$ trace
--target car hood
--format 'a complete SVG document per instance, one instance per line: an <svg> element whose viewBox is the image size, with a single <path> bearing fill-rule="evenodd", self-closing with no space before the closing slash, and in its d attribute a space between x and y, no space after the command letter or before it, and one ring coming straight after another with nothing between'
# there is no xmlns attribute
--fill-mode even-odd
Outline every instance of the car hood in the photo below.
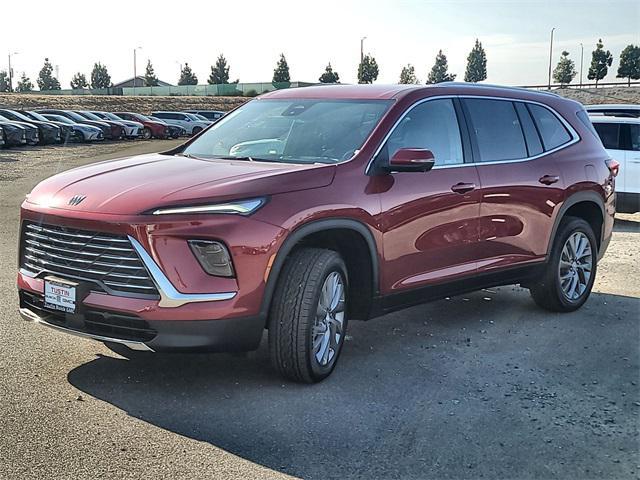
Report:
<svg viewBox="0 0 640 480"><path fill-rule="evenodd" d="M27 202L48 208L120 215L135 215L160 207L209 203L248 198L322 187L331 184L335 171L335 165L309 165L228 160L209 160L162 154L151 154L98 163L70 170L54 176L38 184L27 198ZM79 205L69 205L70 199L76 195L87 196Z"/></svg>

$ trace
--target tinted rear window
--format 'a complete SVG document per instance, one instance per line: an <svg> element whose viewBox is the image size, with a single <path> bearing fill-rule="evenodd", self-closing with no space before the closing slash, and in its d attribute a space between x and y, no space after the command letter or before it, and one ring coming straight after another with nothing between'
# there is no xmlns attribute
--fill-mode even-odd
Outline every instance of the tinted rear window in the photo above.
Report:
<svg viewBox="0 0 640 480"><path fill-rule="evenodd" d="M545 151L551 150L569 142L571 137L567 130L559 119L548 109L539 105L531 104L527 104L529 109L540 134Z"/></svg>
<svg viewBox="0 0 640 480"><path fill-rule="evenodd" d="M611 123L595 123L594 125L595 129L599 136L602 142L604 147L608 149L620 149L620 145L619 138L620 138L619 131L620 131L619 124Z"/></svg>
<svg viewBox="0 0 640 480"><path fill-rule="evenodd" d="M480 99L464 99L476 137L480 156L480 162L522 159L528 156L522 129L512 101Z"/></svg>

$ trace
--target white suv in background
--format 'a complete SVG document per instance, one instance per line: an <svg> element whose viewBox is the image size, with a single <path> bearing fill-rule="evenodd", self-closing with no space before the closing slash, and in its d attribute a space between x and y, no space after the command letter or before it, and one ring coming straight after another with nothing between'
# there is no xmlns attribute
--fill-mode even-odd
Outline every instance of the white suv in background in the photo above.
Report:
<svg viewBox="0 0 640 480"><path fill-rule="evenodd" d="M182 127L186 130L189 135L195 135L213 123L211 122L202 120L190 113L176 112L160 111L158 112L152 112L152 116L160 119L168 124L175 125Z"/></svg>
<svg viewBox="0 0 640 480"><path fill-rule="evenodd" d="M605 148L612 158L620 163L620 170L616 180L616 211L623 213L635 213L640 211L640 118L613 116L592 115L590 118Z"/></svg>

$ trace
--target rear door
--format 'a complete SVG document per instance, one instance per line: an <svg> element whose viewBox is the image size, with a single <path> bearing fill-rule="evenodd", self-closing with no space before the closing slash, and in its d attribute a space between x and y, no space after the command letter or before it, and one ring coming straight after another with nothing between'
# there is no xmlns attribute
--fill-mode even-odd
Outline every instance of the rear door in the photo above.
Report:
<svg viewBox="0 0 640 480"><path fill-rule="evenodd" d="M462 115L457 101L449 97L425 101L410 109L392 132L375 160L385 162L400 148L422 148L431 150L435 157L435 167L429 172L399 172L385 177L386 189L380 194L382 211L380 223L383 231L383 254L382 289L384 293L396 293L473 274L476 270L475 248L478 240L479 182L476 166L465 162L471 155L465 123L458 120Z"/></svg>
<svg viewBox="0 0 640 480"><path fill-rule="evenodd" d="M545 257L548 243L551 233L554 208L562 201L564 187L559 168L552 152L573 139L552 111L540 105L504 99L467 97L462 100L471 135L473 148L481 186L481 200L479 224L479 238L477 254L479 273L530 262L540 261Z"/></svg>

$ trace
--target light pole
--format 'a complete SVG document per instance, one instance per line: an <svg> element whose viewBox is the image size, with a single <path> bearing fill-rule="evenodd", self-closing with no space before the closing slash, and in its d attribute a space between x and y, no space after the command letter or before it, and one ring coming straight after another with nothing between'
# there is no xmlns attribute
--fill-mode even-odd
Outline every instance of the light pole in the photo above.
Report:
<svg viewBox="0 0 640 480"><path fill-rule="evenodd" d="M13 92L12 80L13 76L12 68L11 63L11 59L12 55L16 55L19 53L17 52L12 52L14 53L9 52L8 57L8 65L9 85L9 92Z"/></svg>
<svg viewBox="0 0 640 480"><path fill-rule="evenodd" d="M366 41L367 37L365 36L360 39L360 52L361 64L363 61L364 56L363 51L363 44L365 39Z"/></svg>
<svg viewBox="0 0 640 480"><path fill-rule="evenodd" d="M135 96L135 91L137 79L137 50L142 49L140 46L133 49L133 64L134 68L133 89L133 93Z"/></svg>
<svg viewBox="0 0 640 480"><path fill-rule="evenodd" d="M553 42L555 27L553 27L551 31L550 40L550 48L549 59L548 80L548 90L552 89L551 88L551 82L552 64Z"/></svg>
<svg viewBox="0 0 640 480"><path fill-rule="evenodd" d="M581 49L581 53L580 72L580 88L582 88L583 80L583 61L584 47L582 43L580 43Z"/></svg>

